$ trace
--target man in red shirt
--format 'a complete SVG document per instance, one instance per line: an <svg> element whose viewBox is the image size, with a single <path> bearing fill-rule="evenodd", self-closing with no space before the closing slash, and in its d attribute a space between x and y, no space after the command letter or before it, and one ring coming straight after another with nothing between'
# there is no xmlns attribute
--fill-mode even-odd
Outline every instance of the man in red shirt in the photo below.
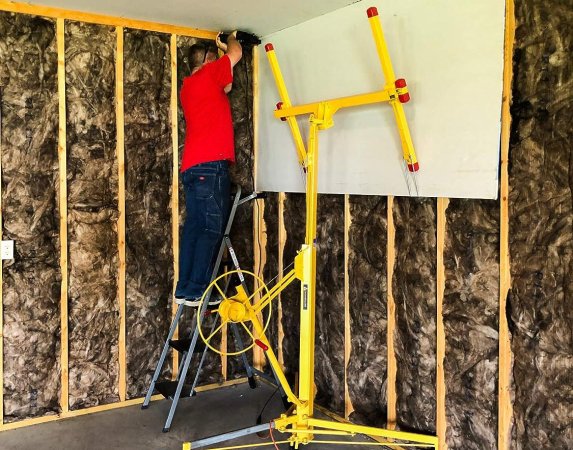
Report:
<svg viewBox="0 0 573 450"><path fill-rule="evenodd" d="M194 44L190 49L188 58L192 73L183 80L180 98L186 122L186 133L181 168L182 180L185 193L186 217L180 242L179 276L174 297L192 306L197 306L210 280L217 252L222 238L230 207L230 185L228 165L235 162L233 126L230 104L226 94L231 90L233 78L233 68L242 57L242 49L234 34L230 34L225 45L217 35L216 45L226 53L218 60L215 45ZM210 304L217 303L214 299Z"/></svg>

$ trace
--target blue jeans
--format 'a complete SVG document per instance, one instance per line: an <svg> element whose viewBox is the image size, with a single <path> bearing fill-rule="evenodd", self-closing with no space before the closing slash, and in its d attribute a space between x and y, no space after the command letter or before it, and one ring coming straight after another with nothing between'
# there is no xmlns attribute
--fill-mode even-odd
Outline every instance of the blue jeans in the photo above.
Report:
<svg viewBox="0 0 573 450"><path fill-rule="evenodd" d="M230 182L227 161L215 161L195 165L182 173L182 180L185 192L186 216L180 242L179 269L179 277L175 293L175 297L194 298L201 297L210 281L215 262L228 218L230 205Z"/></svg>

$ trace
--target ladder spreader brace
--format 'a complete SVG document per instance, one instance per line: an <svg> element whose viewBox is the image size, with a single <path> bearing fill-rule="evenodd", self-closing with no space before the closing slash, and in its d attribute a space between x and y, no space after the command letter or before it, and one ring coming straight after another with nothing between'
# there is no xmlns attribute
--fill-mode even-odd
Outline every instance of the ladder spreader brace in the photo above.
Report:
<svg viewBox="0 0 573 450"><path fill-rule="evenodd" d="M376 8L368 8L367 13L386 80L386 88L378 92L292 107L272 44L265 47L282 103L275 112L276 117L287 121L292 131L299 160L306 172L306 230L305 241L295 258L294 268L287 273L270 289L261 281L257 291L262 293L259 299L249 296L238 286L234 295L224 298L218 309L221 324L219 330L225 323L239 323L248 330L246 323L251 322L254 331L250 337L265 353L283 390L293 405L292 409L269 423L251 427L183 444L183 450L194 450L258 432L269 428L287 436L286 440L274 444L287 443L296 449L310 443L340 444L346 446L364 444L360 442L347 441L317 440L316 436L326 435L351 437L358 433L384 440L370 445L438 448L438 438L434 436L318 419L314 417L315 302L316 298L316 257L318 177L318 131L333 126L332 116L339 108L389 101L394 110L403 147L404 157L410 172L417 172L418 166L401 102L408 101L406 83L395 80ZM298 395L294 393L287 381L283 371L265 333L266 326L260 319L261 312L295 279L301 281L299 367ZM303 142L296 119L297 115L310 115L307 146ZM259 443L215 448L210 450L221 450L257 447L273 443ZM213 334L207 338L200 334L208 347ZM215 279L210 287L218 283Z"/></svg>
<svg viewBox="0 0 573 450"><path fill-rule="evenodd" d="M163 432L169 432L180 397L194 396L208 347L198 340L199 332L198 326L208 315L208 303L212 292L209 288L205 294L206 301L202 302L197 312L197 320L190 321L194 325L188 338L180 339L173 339L186 305L184 300L176 300L179 304L172 322L151 382L142 405L142 409L148 409L153 392L157 391L172 402L164 427ZM229 236L237 207L252 200L263 197L263 194L253 193L241 199L241 189L238 185L229 216L212 274L211 282L217 277L225 250L230 254L232 266L238 271L238 277L244 289L248 292L248 288L240 271L240 266ZM251 366L243 350L245 347L236 324L232 323L230 327L234 337L236 348L241 351L240 355L247 374L249 384L252 389L256 388L255 375L265 379L274 384L279 384L277 379ZM170 347L182 354L175 381L158 381ZM192 358L197 353L201 353L201 358L192 385L185 383ZM285 407L289 404L284 392L280 389ZM217 320L216 316L210 329L213 332ZM224 292L229 288L230 277L225 287Z"/></svg>

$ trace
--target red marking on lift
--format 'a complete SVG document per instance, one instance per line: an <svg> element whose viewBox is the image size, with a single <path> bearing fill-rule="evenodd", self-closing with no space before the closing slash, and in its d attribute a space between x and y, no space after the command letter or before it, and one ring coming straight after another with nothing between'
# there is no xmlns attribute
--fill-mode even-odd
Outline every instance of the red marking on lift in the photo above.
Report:
<svg viewBox="0 0 573 450"><path fill-rule="evenodd" d="M262 350L266 352L269 348L268 346L258 339L255 340L256 345L258 345Z"/></svg>
<svg viewBox="0 0 573 450"><path fill-rule="evenodd" d="M395 80L395 86L397 89L401 88L405 88L407 85L406 80L402 78ZM406 103L410 100L410 96L408 92L403 94L399 94L398 97L400 102L402 103Z"/></svg>
<svg viewBox="0 0 573 450"><path fill-rule="evenodd" d="M370 18L378 15L378 12L376 7L369 7L367 11L368 18Z"/></svg>
<svg viewBox="0 0 573 450"><path fill-rule="evenodd" d="M400 102L402 103L406 103L410 100L410 96L409 93L404 93L406 94L399 94L398 97Z"/></svg>
<svg viewBox="0 0 573 450"><path fill-rule="evenodd" d="M283 105L283 102L278 102L276 105L277 110L281 110ZM284 117L280 118L281 121L285 121L287 120L286 117Z"/></svg>
<svg viewBox="0 0 573 450"><path fill-rule="evenodd" d="M419 163L417 162L413 164L408 164L408 170L411 172L417 172L419 169Z"/></svg>
<svg viewBox="0 0 573 450"><path fill-rule="evenodd" d="M268 52L272 50L274 50L273 44L271 43L269 43L265 45L265 49L267 53Z"/></svg>

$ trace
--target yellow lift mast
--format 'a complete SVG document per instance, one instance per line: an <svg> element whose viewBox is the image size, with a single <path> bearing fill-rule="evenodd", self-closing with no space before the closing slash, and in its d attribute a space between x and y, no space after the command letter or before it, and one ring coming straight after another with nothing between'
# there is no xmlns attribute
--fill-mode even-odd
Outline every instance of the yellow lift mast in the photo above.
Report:
<svg viewBox="0 0 573 450"><path fill-rule="evenodd" d="M411 447L438 448L438 438L434 436L384 429L314 418L314 369L316 270L318 143L318 131L333 127L333 115L342 108L390 101L394 111L403 148L404 158L411 173L419 169L402 104L410 99L404 79L395 79L376 8L371 6L367 11L374 38L386 80L385 89L376 92L294 106L291 103L272 44L267 44L265 48L281 99L274 114L278 118L288 122L293 135L299 160L306 172L306 230L305 241L295 258L294 267L269 290L263 280L252 272L240 270L225 273L211 283L203 297L212 289L216 289L223 299L218 309L210 313L218 315L222 322L206 335L197 316L200 335L210 349L221 354L235 355L241 352L227 353L212 344L210 340L230 322L241 324L252 340L252 345L244 347L246 351L256 345L262 348L288 399L293 405L290 411L269 423L183 444L183 450L194 450L267 429L288 435L288 439L264 444L250 444L212 449L225 450L288 443L296 449L311 442L344 445L364 445L364 442L321 440L316 436L351 436L361 434L387 440L367 444L394 447ZM271 302L295 279L301 280L299 371L299 388L297 396L291 389L265 333L270 320ZM247 283L237 286L234 296L227 297L221 285L228 286L230 277L238 275L242 278L249 277L254 287L252 295L247 292ZM296 118L299 115L309 115L309 136L305 147ZM260 318L266 309L268 311L266 321ZM258 294L260 298L255 304L254 299Z"/></svg>

